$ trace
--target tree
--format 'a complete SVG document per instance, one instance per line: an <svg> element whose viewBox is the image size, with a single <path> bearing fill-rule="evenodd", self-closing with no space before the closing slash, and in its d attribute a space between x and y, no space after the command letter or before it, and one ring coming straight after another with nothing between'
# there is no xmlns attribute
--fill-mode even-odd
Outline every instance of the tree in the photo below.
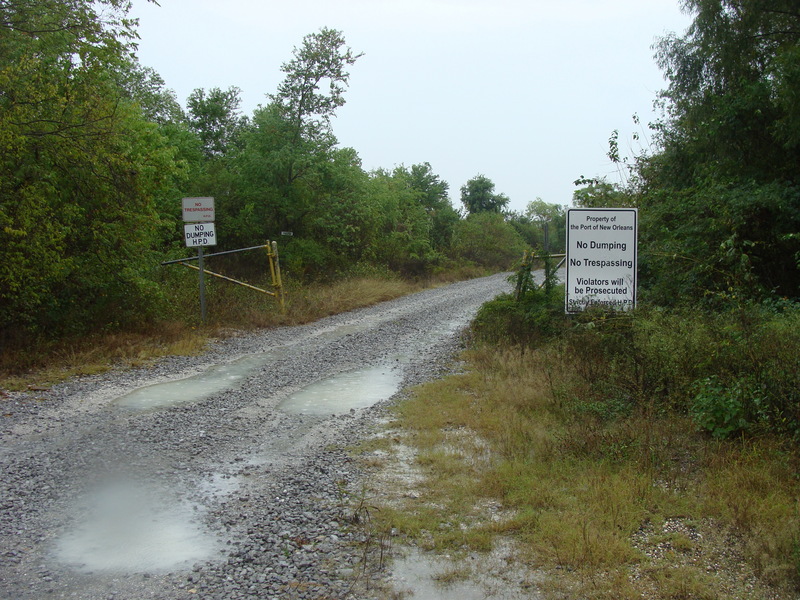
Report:
<svg viewBox="0 0 800 600"><path fill-rule="evenodd" d="M121 322L138 310L139 317L157 298L148 270L157 262L149 255L161 223L153 199L166 186L170 185L175 169L172 150L156 126L144 119L140 106L121 85L131 64L134 22L126 17L127 3L119 0L89 1L8 0L0 3L0 148L0 227L6 236L0 248L0 333L16 328L53 333L68 328L78 331Z"/></svg>
<svg viewBox="0 0 800 600"><path fill-rule="evenodd" d="M540 197L528 203L525 214L541 231L542 249L552 253L563 253L566 241L566 212L563 205L546 203Z"/></svg>
<svg viewBox="0 0 800 600"><path fill-rule="evenodd" d="M391 269L410 275L421 275L433 264L437 257L432 247L430 234L431 230L431 221L425 208L419 200L419 194L409 184L407 171L401 167L391 172L380 169L370 174L368 194L365 200L378 218L378 230L371 252L374 261Z"/></svg>
<svg viewBox="0 0 800 600"><path fill-rule="evenodd" d="M420 203L428 215L430 226L430 243L436 251L444 252L449 248L455 227L460 218L458 212L453 208L448 195L449 185L433 172L431 165L428 162L412 165L410 169L399 167L395 169L395 176L403 177L415 195L416 201Z"/></svg>
<svg viewBox="0 0 800 600"><path fill-rule="evenodd" d="M483 211L469 216L465 219L459 222L454 235L453 250L455 257L492 269L509 269L515 261L521 259L526 248L525 242L512 225L507 222L501 214L489 211Z"/></svg>
<svg viewBox="0 0 800 600"><path fill-rule="evenodd" d="M404 170L410 186L417 194L417 199L425 208L430 213L447 208L452 208L448 194L449 190L449 185L433 172L430 163L413 164L409 170Z"/></svg>
<svg viewBox="0 0 800 600"><path fill-rule="evenodd" d="M174 91L167 89L163 78L152 68L143 66L133 57L128 67L119 73L120 80L119 85L126 93L128 99L138 104L145 119L163 126L171 124L184 122L186 118Z"/></svg>
<svg viewBox="0 0 800 600"><path fill-rule="evenodd" d="M670 82L661 97L667 109L667 119L655 125L660 151L638 162L642 241L640 248L642 280L658 302L758 299L774 294L796 296L800 278L794 257L798 249L794 233L800 229L800 123L796 100L800 95L800 13L794 0L686 0L685 7L696 15L685 37L669 36L660 41L657 57Z"/></svg>
<svg viewBox="0 0 800 600"><path fill-rule="evenodd" d="M301 47L293 49L293 59L281 66L285 76L276 93L269 96L270 103L256 110L250 128L242 136L242 148L235 158L233 168L237 174L239 196L231 204L231 217L239 232L262 237L282 231L292 231L296 237L303 236L311 222L316 222L324 205L321 199L330 191L325 188L326 174L332 163L342 164L336 150L336 140L331 129L331 121L337 108L344 104L344 91L349 81L347 69L361 56L345 46L344 36L339 31L323 28L319 32L305 36Z"/></svg>
<svg viewBox="0 0 800 600"><path fill-rule="evenodd" d="M284 117L291 125L294 144L302 140L311 141L330 142L332 137L331 122L337 108L344 105L344 92L349 83L348 67L352 66L363 54L356 54L346 45L342 32L329 28L322 28L319 32L305 36L301 48L294 48L292 60L283 64L281 70L286 74L275 95L270 95L270 100L282 108ZM320 91L323 85L327 85L327 94Z"/></svg>
<svg viewBox="0 0 800 600"><path fill-rule="evenodd" d="M198 135L201 139L206 157L210 159L223 156L236 145L244 129L248 124L248 118L241 115L240 110L241 101L239 88L233 86L225 90L218 88L213 88L207 92L203 89L195 89L187 100L190 126Z"/></svg>
<svg viewBox="0 0 800 600"><path fill-rule="evenodd" d="M465 185L461 187L461 200L470 215L482 212L488 212L501 213L508 204L510 199L502 194L495 193L495 185L490 179L480 174L467 181Z"/></svg>

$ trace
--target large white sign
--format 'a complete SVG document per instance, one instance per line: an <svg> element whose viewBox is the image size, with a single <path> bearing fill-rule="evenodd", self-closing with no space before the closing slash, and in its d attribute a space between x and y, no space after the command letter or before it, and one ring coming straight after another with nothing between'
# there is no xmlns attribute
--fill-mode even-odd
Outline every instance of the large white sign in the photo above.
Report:
<svg viewBox="0 0 800 600"><path fill-rule="evenodd" d="M581 312L592 306L602 306L615 309L628 310L634 308L636 303L638 214L637 209L567 209L567 242L565 310L569 313Z"/></svg>
<svg viewBox="0 0 800 600"><path fill-rule="evenodd" d="M186 224L184 227L186 243L187 247L192 247L211 246L216 245L215 228L215 223L197 223L193 224Z"/></svg>
<svg viewBox="0 0 800 600"><path fill-rule="evenodd" d="M182 198L183 221L187 223L200 222L213 222L215 219L214 197L199 197L195 198Z"/></svg>

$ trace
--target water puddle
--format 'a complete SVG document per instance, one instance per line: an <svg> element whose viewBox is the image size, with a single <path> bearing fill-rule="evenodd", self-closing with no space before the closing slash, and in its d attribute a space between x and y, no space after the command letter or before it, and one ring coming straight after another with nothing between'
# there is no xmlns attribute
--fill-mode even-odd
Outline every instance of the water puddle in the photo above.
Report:
<svg viewBox="0 0 800 600"><path fill-rule="evenodd" d="M401 380L400 373L388 366L378 366L342 373L307 386L280 403L279 408L287 413L305 415L319 415L344 414L353 409L366 408L390 397L398 391Z"/></svg>
<svg viewBox="0 0 800 600"><path fill-rule="evenodd" d="M211 476L200 481L198 487L200 492L206 496L212 498L223 497L231 494L237 490L240 486L240 481L238 477L214 472Z"/></svg>
<svg viewBox="0 0 800 600"><path fill-rule="evenodd" d="M167 499L139 483L129 482L116 482L97 489L91 495L75 528L60 538L55 549L55 559L85 572L105 571L110 572L162 572L212 558L221 548L220 540L208 532L202 524L203 508L187 502Z"/></svg>
<svg viewBox="0 0 800 600"><path fill-rule="evenodd" d="M393 560L391 582L396 595L405 598L448 600L484 600L488 598L502 598L506 600L532 600L541 598L533 582L510 566L506 560L499 560L493 556L473 556L457 561L447 557L433 556L411 547L404 555Z"/></svg>
<svg viewBox="0 0 800 600"><path fill-rule="evenodd" d="M229 363L213 366L201 373L187 378L148 386L137 389L117 399L114 404L123 408L141 411L162 409L186 403L201 401L219 392L236 387L252 372L265 364L267 360L274 357L274 352L267 355L248 356Z"/></svg>
<svg viewBox="0 0 800 600"><path fill-rule="evenodd" d="M433 560L424 556L418 550L413 550L403 557L394 561L392 567L392 580L394 589L404 597L428 599L433 598L440 600L482 600L487 598L486 592L481 586L467 580L461 580L463 568L444 560Z"/></svg>

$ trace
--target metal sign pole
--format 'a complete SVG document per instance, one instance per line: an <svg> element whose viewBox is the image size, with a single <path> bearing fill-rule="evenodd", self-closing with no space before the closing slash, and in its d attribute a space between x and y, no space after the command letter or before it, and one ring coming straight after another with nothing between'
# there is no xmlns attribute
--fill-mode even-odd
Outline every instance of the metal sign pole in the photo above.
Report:
<svg viewBox="0 0 800 600"><path fill-rule="evenodd" d="M198 246L198 256L199 278L199 288L200 300L201 320L204 325L206 321L206 305L205 294L204 271L203 250L203 246Z"/></svg>
<svg viewBox="0 0 800 600"><path fill-rule="evenodd" d="M215 212L214 197L188 197L182 199L182 207L184 226L184 231L187 247L196 246L198 250L199 289L200 297L201 320L204 325L206 321L206 308L203 253L203 246L208 245L212 246L216 245L216 231L214 222Z"/></svg>

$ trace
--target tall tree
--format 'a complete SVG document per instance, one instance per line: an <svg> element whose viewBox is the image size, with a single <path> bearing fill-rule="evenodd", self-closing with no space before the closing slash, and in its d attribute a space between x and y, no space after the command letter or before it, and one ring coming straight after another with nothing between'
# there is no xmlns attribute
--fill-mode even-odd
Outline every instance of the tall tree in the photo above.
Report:
<svg viewBox="0 0 800 600"><path fill-rule="evenodd" d="M323 28L318 32L305 36L300 47L294 49L292 60L283 64L281 70L286 74L276 93L270 96L271 101L282 107L286 119L291 125L295 144L302 139L326 141L332 136L331 122L336 110L345 103L344 92L349 83L348 69L363 55L355 53L347 46L342 32L328 28ZM324 85L327 89L327 93L320 91Z"/></svg>
<svg viewBox="0 0 800 600"><path fill-rule="evenodd" d="M507 196L495 192L495 184L486 176L480 174L467 181L465 185L461 187L461 200L470 215L482 212L488 212L501 213L508 204L509 200Z"/></svg>
<svg viewBox="0 0 800 600"><path fill-rule="evenodd" d="M426 162L413 165L408 169L402 166L395 169L394 175L405 180L408 186L413 192L417 202L426 210L430 225L430 242L434 249L444 253L449 249L456 224L460 218L458 213L453 207L448 196L449 188L448 183L435 174L430 164Z"/></svg>
<svg viewBox="0 0 800 600"><path fill-rule="evenodd" d="M207 92L200 88L194 90L187 100L190 126L200 137L207 158L215 158L223 156L233 147L239 139L243 130L248 125L248 120L240 111L241 101L239 88L233 86L225 90L215 87Z"/></svg>
<svg viewBox="0 0 800 600"><path fill-rule="evenodd" d="M251 221L249 214L256 217L254 228L270 227L302 235L310 220L316 219L321 208L319 198L326 193L324 182L326 170L336 158L336 140L330 127L337 108L344 104L344 93L349 81L348 69L360 56L347 47L340 31L324 28L318 32L305 36L302 45L293 51L293 59L281 66L286 76L268 105L257 110L253 118L253 126L243 138L244 148L237 158L236 168L241 175L242 205L238 211L242 221Z"/></svg>
<svg viewBox="0 0 800 600"><path fill-rule="evenodd" d="M174 169L172 150L120 83L131 64L135 22L127 18L128 2L115 0L93 1L7 0L0 3L0 149L0 227L6 236L0 248L0 329L22 326L40 331L118 323L156 298L146 272L156 262L147 260L152 241L158 232L159 218L152 197L169 182Z"/></svg>

